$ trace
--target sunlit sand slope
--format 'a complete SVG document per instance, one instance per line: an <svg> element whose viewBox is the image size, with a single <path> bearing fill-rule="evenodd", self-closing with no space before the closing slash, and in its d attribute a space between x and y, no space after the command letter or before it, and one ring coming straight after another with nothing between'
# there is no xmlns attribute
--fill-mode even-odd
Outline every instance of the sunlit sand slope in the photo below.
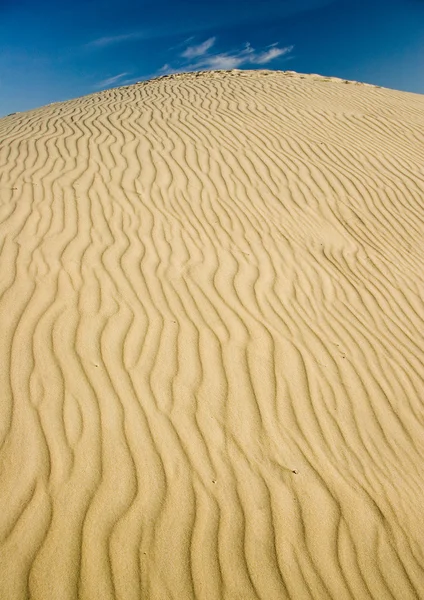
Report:
<svg viewBox="0 0 424 600"><path fill-rule="evenodd" d="M0 119L0 599L5 600L195 600L424 599L424 97L311 75L260 71L178 75L108 91Z"/></svg>

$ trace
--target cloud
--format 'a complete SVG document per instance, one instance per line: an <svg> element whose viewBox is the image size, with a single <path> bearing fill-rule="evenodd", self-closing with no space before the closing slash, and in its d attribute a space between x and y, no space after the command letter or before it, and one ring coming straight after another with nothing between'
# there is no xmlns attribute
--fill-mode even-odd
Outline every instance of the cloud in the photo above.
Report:
<svg viewBox="0 0 424 600"><path fill-rule="evenodd" d="M189 65L190 70L199 68L207 70L224 70L233 69L238 67L247 62L247 59L244 52L237 54L228 54L224 53L211 56L207 57L205 60L199 61L197 63Z"/></svg>
<svg viewBox="0 0 424 600"><path fill-rule="evenodd" d="M265 64L281 56L288 54L293 50L294 46L289 46L282 48L278 48L275 44L270 49L262 52L256 55L252 61L253 63L258 64Z"/></svg>
<svg viewBox="0 0 424 600"><path fill-rule="evenodd" d="M138 39L142 39L144 36L144 34L140 32L134 32L136 33L131 33L113 36L109 36L98 38L86 44L86 47L97 48L102 48L121 43L127 41Z"/></svg>
<svg viewBox="0 0 424 600"><path fill-rule="evenodd" d="M201 56L205 55L209 49L213 46L216 40L216 37L211 37L199 45L189 46L180 54L184 58L190 59Z"/></svg>
<svg viewBox="0 0 424 600"><path fill-rule="evenodd" d="M193 46L188 46L180 55L184 60L174 65L168 63L162 66L157 74L169 74L178 73L186 71L207 70L228 70L240 67L244 65L263 65L272 61L277 58L290 54L295 46L279 47L278 43L271 44L261 51L256 51L248 42L240 49L234 51L221 53L210 53L209 50L214 46L216 39L214 36L197 45Z"/></svg>
<svg viewBox="0 0 424 600"><path fill-rule="evenodd" d="M121 80L128 75L130 74L126 72L113 76L99 82L96 87L101 88L105 87L109 87Z"/></svg>
<svg viewBox="0 0 424 600"><path fill-rule="evenodd" d="M173 70L170 64L167 63L161 67L158 72L160 74L168 73Z"/></svg>

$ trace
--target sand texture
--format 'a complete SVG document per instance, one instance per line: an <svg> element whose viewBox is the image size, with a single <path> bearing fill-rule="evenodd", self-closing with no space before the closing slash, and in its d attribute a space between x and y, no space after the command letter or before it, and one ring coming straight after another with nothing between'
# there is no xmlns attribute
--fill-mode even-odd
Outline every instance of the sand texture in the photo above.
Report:
<svg viewBox="0 0 424 600"><path fill-rule="evenodd" d="M248 71L176 75L111 90L0 119L0 600L319 600L413 600L424 595L424 97L341 80L288 72Z"/></svg>

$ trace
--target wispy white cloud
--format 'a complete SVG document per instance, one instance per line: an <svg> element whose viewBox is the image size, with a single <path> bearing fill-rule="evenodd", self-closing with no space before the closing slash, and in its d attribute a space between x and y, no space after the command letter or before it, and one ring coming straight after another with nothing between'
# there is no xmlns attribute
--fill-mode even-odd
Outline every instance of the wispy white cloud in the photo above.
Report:
<svg viewBox="0 0 424 600"><path fill-rule="evenodd" d="M168 48L168 50L172 50L179 49L185 46L187 46L187 44L193 40L194 40L194 36L191 36L187 38L172 46Z"/></svg>
<svg viewBox="0 0 424 600"><path fill-rule="evenodd" d="M295 46L290 46L280 47L278 43L271 44L264 49L259 51L255 50L248 42L241 48L233 51L220 53L212 53L208 51L215 45L216 37L211 37L200 44L195 46L188 46L179 56L186 60L181 61L177 64L165 64L158 72L158 74L171 74L185 71L208 70L228 70L240 67L244 65L265 65L277 58L289 55Z"/></svg>
<svg viewBox="0 0 424 600"><path fill-rule="evenodd" d="M278 46L273 44L269 49L259 53L254 56L252 62L256 64L266 64L274 59L284 55L288 54L293 50L294 46L288 46L283 48L279 48Z"/></svg>
<svg viewBox="0 0 424 600"><path fill-rule="evenodd" d="M141 32L135 32L113 36L107 36L98 38L86 44L86 47L93 48L104 48L113 45L132 40L142 39L146 36Z"/></svg>
<svg viewBox="0 0 424 600"><path fill-rule="evenodd" d="M210 56L203 60L188 66L190 70L202 69L209 70L227 70L236 68L247 62L245 52L237 54L232 54L224 53Z"/></svg>
<svg viewBox="0 0 424 600"><path fill-rule="evenodd" d="M169 63L166 63L158 70L158 74L162 74L171 72L174 70Z"/></svg>
<svg viewBox="0 0 424 600"><path fill-rule="evenodd" d="M189 46L180 54L184 58L191 59L197 57L205 55L208 51L215 43L216 39L215 37L211 37L202 43L198 45Z"/></svg>
<svg viewBox="0 0 424 600"><path fill-rule="evenodd" d="M130 74L126 72L124 72L117 75L110 77L99 82L98 83L96 87L101 88L103 88L111 86L116 83L120 82L123 83L121 80L128 75Z"/></svg>

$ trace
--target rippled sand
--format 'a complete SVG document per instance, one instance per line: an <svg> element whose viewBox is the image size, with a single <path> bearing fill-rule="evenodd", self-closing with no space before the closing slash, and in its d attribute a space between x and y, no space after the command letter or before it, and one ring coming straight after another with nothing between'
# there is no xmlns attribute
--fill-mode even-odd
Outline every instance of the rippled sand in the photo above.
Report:
<svg viewBox="0 0 424 600"><path fill-rule="evenodd" d="M0 129L0 600L197 600L424 599L424 97L330 78L286 72L246 71L169 76L2 118Z"/></svg>

